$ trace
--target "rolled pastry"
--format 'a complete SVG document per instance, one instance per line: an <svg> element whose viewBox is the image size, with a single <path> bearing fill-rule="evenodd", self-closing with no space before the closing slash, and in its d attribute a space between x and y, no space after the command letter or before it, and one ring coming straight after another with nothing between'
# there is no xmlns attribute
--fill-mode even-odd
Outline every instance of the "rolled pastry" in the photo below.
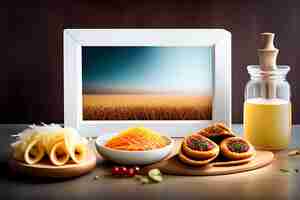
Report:
<svg viewBox="0 0 300 200"><path fill-rule="evenodd" d="M87 148L86 144L80 143L79 143L75 145L75 149L74 152L75 153L69 154L73 156L72 160L76 163L80 163L86 158L87 154Z"/></svg>
<svg viewBox="0 0 300 200"><path fill-rule="evenodd" d="M225 157L231 160L239 160L248 158L254 155L255 151L252 145L246 140L242 138L238 137L233 137L225 139L221 142L220 147L221 154Z"/></svg>
<svg viewBox="0 0 300 200"><path fill-rule="evenodd" d="M75 163L79 163L83 161L86 157L88 152L87 145L87 141L82 139L76 131L77 130L75 130L71 128L65 128L64 135L65 133L65 145L70 157Z"/></svg>
<svg viewBox="0 0 300 200"><path fill-rule="evenodd" d="M30 164L34 164L38 162L42 159L45 154L45 150L42 145L41 141L38 139L34 139L36 140L31 141L28 145L24 153L24 159L26 163Z"/></svg>
<svg viewBox="0 0 300 200"><path fill-rule="evenodd" d="M38 162L42 159L45 154L45 149L44 149L41 141L41 137L40 137L35 133L31 133L27 130L25 130L23 135L22 136L23 141L20 141L22 140L16 142L11 145L13 152L13 158L17 160L26 162L28 164L34 164Z"/></svg>
<svg viewBox="0 0 300 200"><path fill-rule="evenodd" d="M219 152L219 146L215 143L209 139L204 137L204 136L194 134L185 138L182 144L182 152L187 156L194 159L199 159L203 160L204 159L208 159L216 156Z"/></svg>
<svg viewBox="0 0 300 200"><path fill-rule="evenodd" d="M218 144L219 144L225 139L230 137L234 137L235 136L231 130L223 124L221 123L216 123L206 128L202 129L198 132L196 133L208 138Z"/></svg>
<svg viewBox="0 0 300 200"><path fill-rule="evenodd" d="M57 165L62 165L67 163L70 158L76 163L79 163L86 158L88 150L87 149L87 141L80 137L79 133L75 129L69 128L63 128L58 125L52 124L48 125L44 124L40 126L33 125L21 132L13 136L17 138L17 141L11 145L13 152L13 157L17 160L24 161L29 164L34 164L38 162L47 154L52 164Z"/></svg>
<svg viewBox="0 0 300 200"><path fill-rule="evenodd" d="M55 143L52 147L48 155L50 160L52 163L53 164L58 166L66 164L68 162L69 158L70 157L68 152L65 146L64 140L59 142Z"/></svg>

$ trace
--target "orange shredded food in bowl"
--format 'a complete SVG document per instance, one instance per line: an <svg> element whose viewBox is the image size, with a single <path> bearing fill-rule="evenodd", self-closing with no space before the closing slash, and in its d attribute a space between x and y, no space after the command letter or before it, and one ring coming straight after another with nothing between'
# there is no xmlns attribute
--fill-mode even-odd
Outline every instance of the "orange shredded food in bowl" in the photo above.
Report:
<svg viewBox="0 0 300 200"><path fill-rule="evenodd" d="M129 128L128 130L124 131L110 139L105 145L107 147L113 148L114 149L132 151L142 151L156 149L161 148L166 146L168 142L167 142L165 138L150 129L149 129L142 127L137 127L133 128Z"/></svg>

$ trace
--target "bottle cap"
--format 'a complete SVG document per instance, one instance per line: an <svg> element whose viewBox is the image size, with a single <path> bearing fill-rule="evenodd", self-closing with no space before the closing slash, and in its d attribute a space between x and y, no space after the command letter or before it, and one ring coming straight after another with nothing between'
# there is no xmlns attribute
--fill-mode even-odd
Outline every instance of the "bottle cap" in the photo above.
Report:
<svg viewBox="0 0 300 200"><path fill-rule="evenodd" d="M270 71L275 70L277 69L276 62L277 56L279 51L278 49L274 47L274 38L275 34L273 33L261 33L260 35L261 47L262 48L258 49L259 63L261 67L261 70L266 71Z"/></svg>

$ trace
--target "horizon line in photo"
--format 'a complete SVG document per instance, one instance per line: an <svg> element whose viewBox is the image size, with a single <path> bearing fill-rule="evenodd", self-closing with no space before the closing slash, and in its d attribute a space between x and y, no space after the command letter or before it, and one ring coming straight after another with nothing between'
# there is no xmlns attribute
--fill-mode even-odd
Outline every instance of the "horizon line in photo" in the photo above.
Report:
<svg viewBox="0 0 300 200"><path fill-rule="evenodd" d="M135 94L180 95L191 95L208 96L213 94L213 71L211 61L211 48L207 47L83 47L82 52L82 90L83 94Z"/></svg>

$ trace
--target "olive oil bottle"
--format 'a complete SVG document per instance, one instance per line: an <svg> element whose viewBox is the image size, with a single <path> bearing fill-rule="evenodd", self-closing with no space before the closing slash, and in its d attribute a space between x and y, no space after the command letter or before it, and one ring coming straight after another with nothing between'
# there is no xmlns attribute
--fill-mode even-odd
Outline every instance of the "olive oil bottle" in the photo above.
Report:
<svg viewBox="0 0 300 200"><path fill-rule="evenodd" d="M248 72L250 75L250 79L246 86L244 108L244 135L257 149L274 150L281 150L287 148L291 137L291 128L292 124L290 94L290 86L286 79L286 76L290 69L290 66L280 65L276 65L276 60L279 50L275 48L273 43L274 37L274 33L263 33L259 36L261 37L262 48L258 49L259 65L252 65L247 67Z"/></svg>

